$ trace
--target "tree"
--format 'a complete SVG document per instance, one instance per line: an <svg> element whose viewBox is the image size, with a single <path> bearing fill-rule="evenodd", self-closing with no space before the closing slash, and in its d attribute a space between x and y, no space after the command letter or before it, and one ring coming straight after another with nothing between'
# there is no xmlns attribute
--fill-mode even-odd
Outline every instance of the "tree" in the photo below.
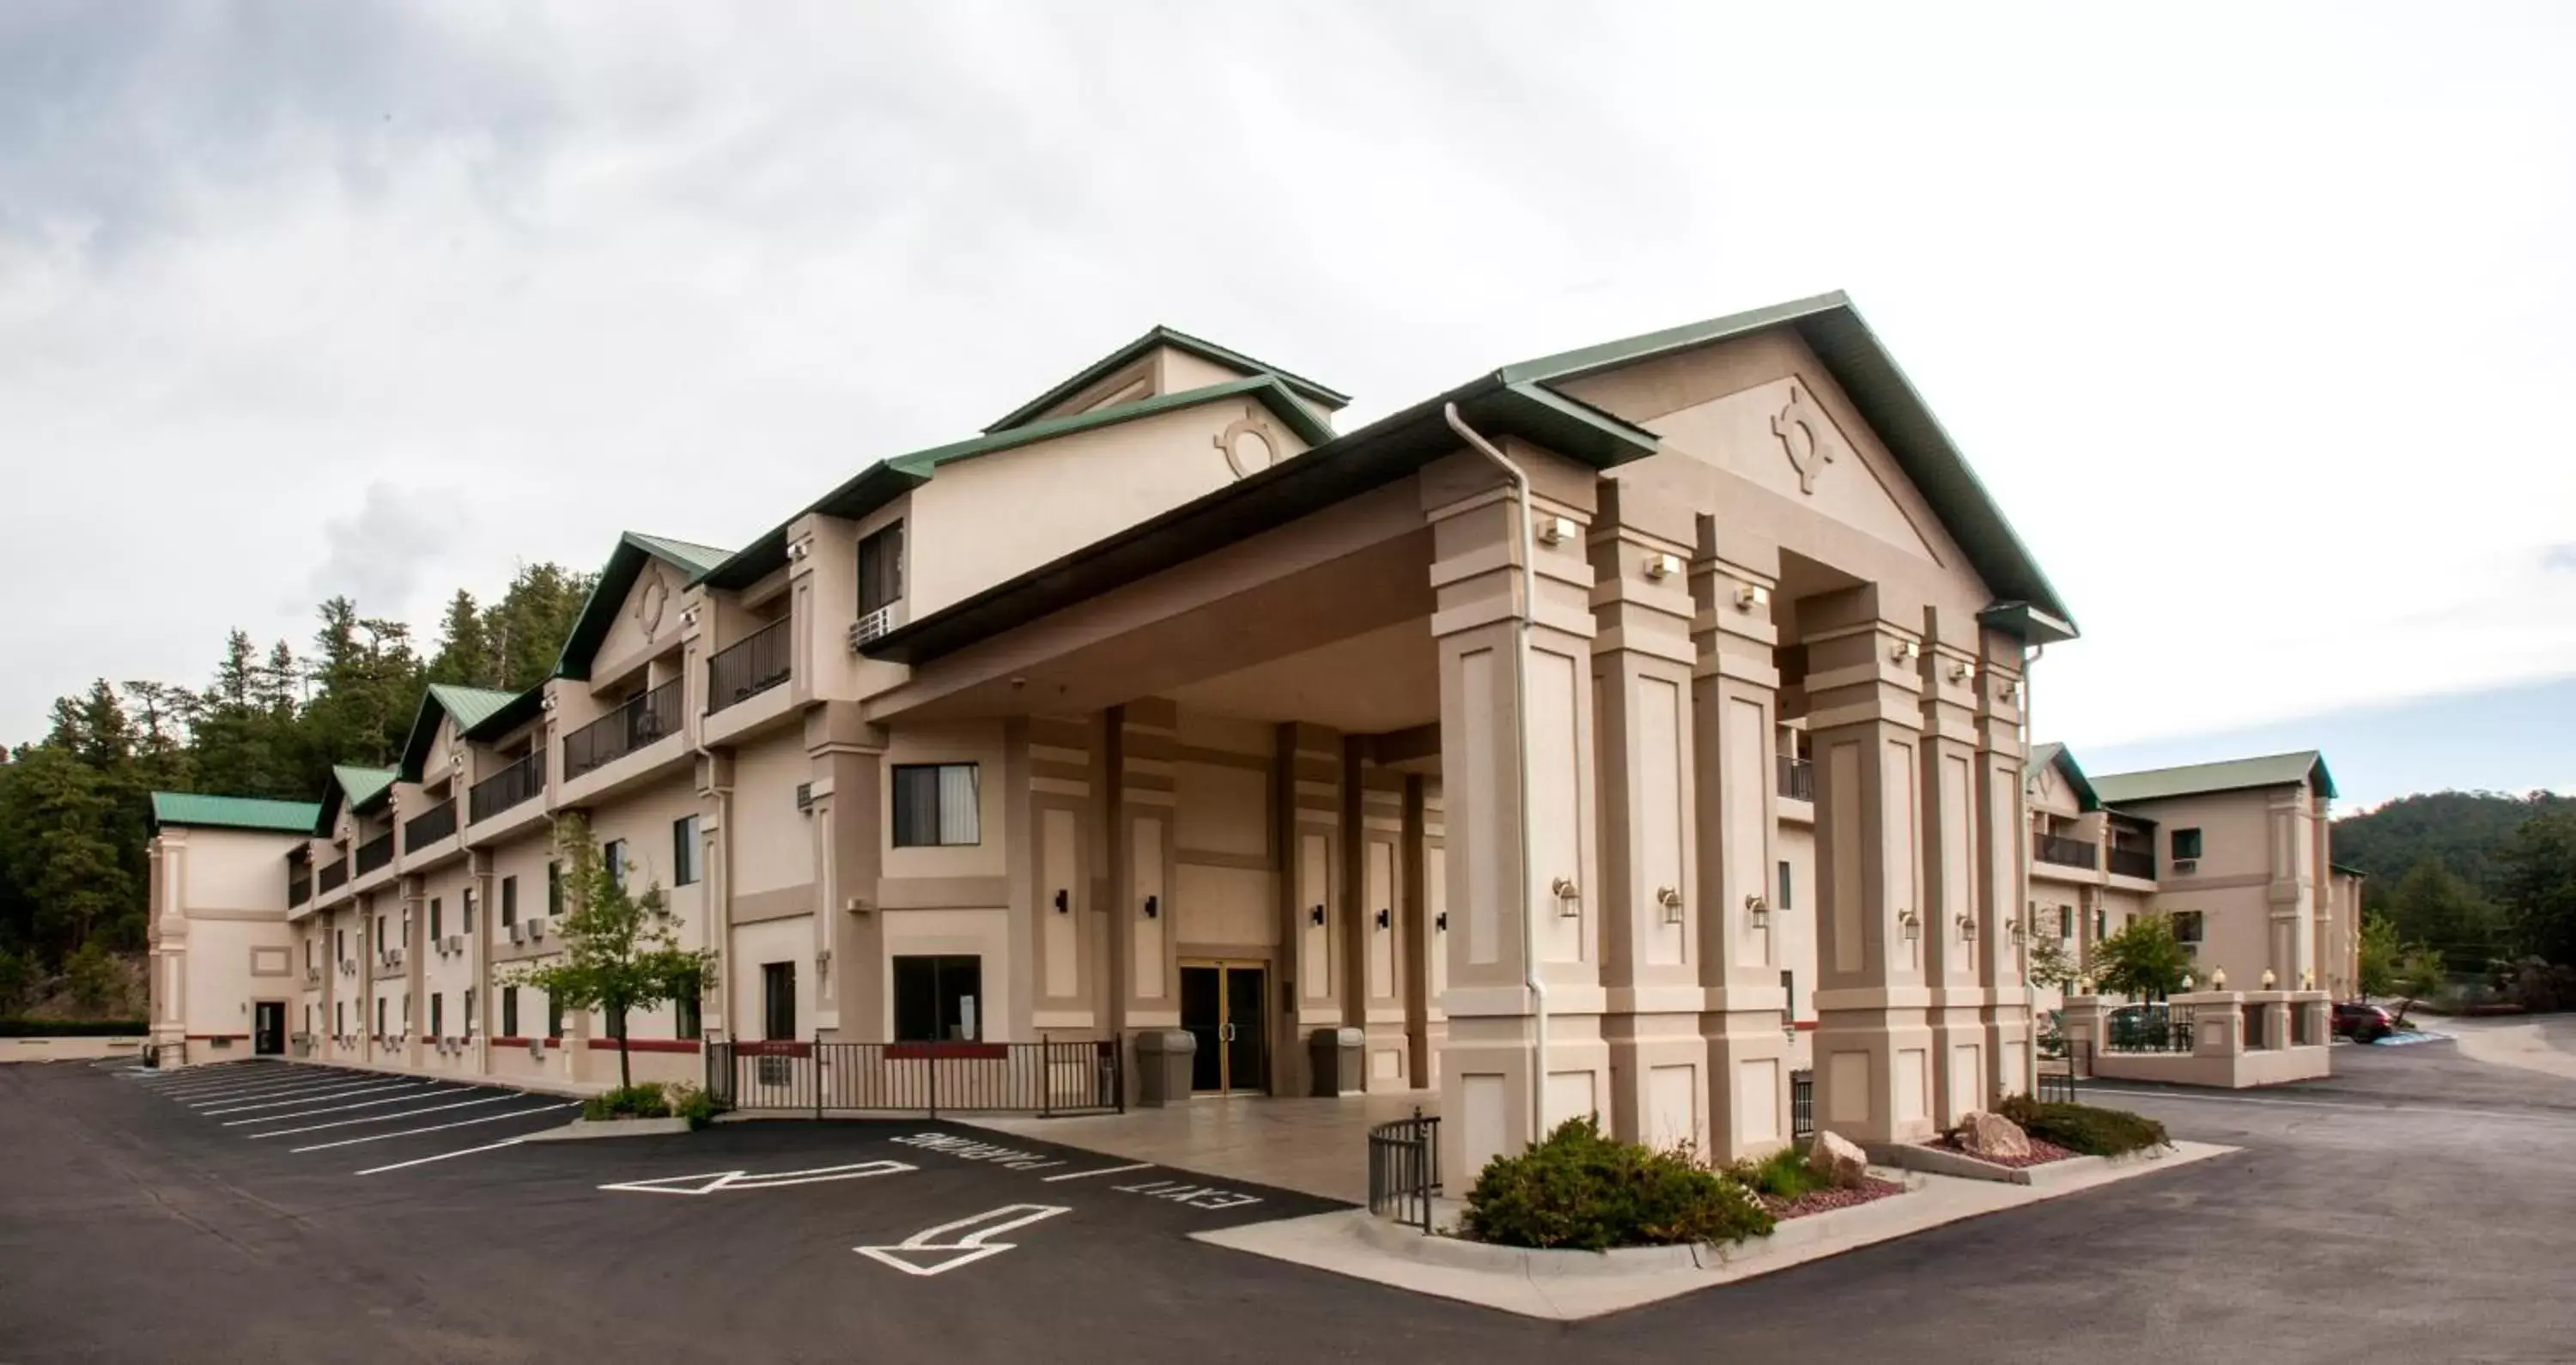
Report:
<svg viewBox="0 0 2576 1365"><path fill-rule="evenodd" d="M440 626L439 645L427 669L428 682L497 689L502 679L486 633L484 617L470 592L459 588L450 601Z"/></svg>
<svg viewBox="0 0 2576 1365"><path fill-rule="evenodd" d="M2533 816L2518 829L2504 856L2502 895L2510 911L2513 933L2521 952L2559 965L2576 965L2576 808L2564 807Z"/></svg>
<svg viewBox="0 0 2576 1365"><path fill-rule="evenodd" d="M35 985L35 971L25 958L0 947L0 1015L14 1014L26 1005Z"/></svg>
<svg viewBox="0 0 2576 1365"><path fill-rule="evenodd" d="M682 950L677 943L677 917L668 908L660 885L650 883L640 896L630 892L622 869L611 869L582 818L569 815L558 822L556 831L566 912L557 923L563 952L549 964L516 970L503 984L535 986L564 1008L602 1011L619 1053L620 1089L631 1088L631 1066L626 1047L628 1013L683 999L695 999L704 989L713 955L705 950Z"/></svg>
<svg viewBox="0 0 2576 1365"><path fill-rule="evenodd" d="M2358 988L2364 998L2394 994L2398 986L2400 964L2404 951L2395 923L2383 914L2369 913L2364 915L2358 945Z"/></svg>
<svg viewBox="0 0 2576 1365"><path fill-rule="evenodd" d="M2029 938L2027 953L2027 978L2033 985L2068 989L2083 976L2083 967L2067 949L2063 940L2052 931Z"/></svg>
<svg viewBox="0 0 2576 1365"><path fill-rule="evenodd" d="M2192 966L2192 959L2175 936L2170 915L2157 913L2139 916L2096 944L2084 969L2100 991L2137 999L2160 999L2180 989Z"/></svg>
<svg viewBox="0 0 2576 1365"><path fill-rule="evenodd" d="M2426 944L2410 945L2399 964L2394 989L2404 997L2395 1022L2400 1028L2406 1025L2408 1012L2422 998L2438 996L2448 983L2449 975L2441 954Z"/></svg>
<svg viewBox="0 0 2576 1365"><path fill-rule="evenodd" d="M92 938L70 955L65 964L67 983L73 1002L84 1011L94 1013L104 1010L111 1000L120 994L120 983L114 960L101 941Z"/></svg>
<svg viewBox="0 0 2576 1365"><path fill-rule="evenodd" d="M2424 944L2439 952L2454 971L2480 971L2505 952L2506 920L2497 906L2437 857L2427 857L2409 868L2377 908L2395 924L2400 937L2412 944Z"/></svg>

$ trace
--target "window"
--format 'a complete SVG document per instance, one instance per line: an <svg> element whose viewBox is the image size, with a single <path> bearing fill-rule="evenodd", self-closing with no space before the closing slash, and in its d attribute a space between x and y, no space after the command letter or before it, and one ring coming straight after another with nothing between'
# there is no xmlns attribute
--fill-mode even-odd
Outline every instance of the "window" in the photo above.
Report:
<svg viewBox="0 0 2576 1365"><path fill-rule="evenodd" d="M793 1040L796 1035L795 963L790 962L774 962L762 964L764 1037L768 1040L781 1041Z"/></svg>
<svg viewBox="0 0 2576 1365"><path fill-rule="evenodd" d="M2171 834L2171 859L2178 861L2198 860L2202 855L2202 830L2195 828L2175 829Z"/></svg>
<svg viewBox="0 0 2576 1365"><path fill-rule="evenodd" d="M390 946L387 936L387 915L379 914L375 921L375 937L377 949L380 953Z"/></svg>
<svg viewBox="0 0 2576 1365"><path fill-rule="evenodd" d="M385 1035L388 1000L380 995L375 1001L376 1007L375 1033L380 1040Z"/></svg>
<svg viewBox="0 0 2576 1365"><path fill-rule="evenodd" d="M443 937L443 915L441 900L433 897L429 903L428 916L429 936L434 941Z"/></svg>
<svg viewBox="0 0 2576 1365"><path fill-rule="evenodd" d="M700 816L693 814L673 821L673 885L678 886L691 885L700 880L699 852Z"/></svg>
<svg viewBox="0 0 2576 1365"><path fill-rule="evenodd" d="M550 861L547 866L547 908L549 917L559 917L562 913L562 889L561 868L559 863Z"/></svg>
<svg viewBox="0 0 2576 1365"><path fill-rule="evenodd" d="M335 1001L334 1010L334 1037L345 1035L346 1029L345 1019L347 1001Z"/></svg>
<svg viewBox="0 0 2576 1365"><path fill-rule="evenodd" d="M691 985L680 990L673 1001L674 1037L683 1040L695 1040L702 1037L702 1008L701 999L702 985Z"/></svg>
<svg viewBox="0 0 2576 1365"><path fill-rule="evenodd" d="M308 938L303 942L305 964L308 969L313 966L315 954L315 939Z"/></svg>
<svg viewBox="0 0 2576 1365"><path fill-rule="evenodd" d="M560 1039L564 1033L563 1023L564 1013L561 1003L550 995L547 1006L547 1036L551 1039Z"/></svg>
<svg viewBox="0 0 2576 1365"><path fill-rule="evenodd" d="M2099 943L2108 936L2107 909L2098 905L2093 910L2093 941Z"/></svg>
<svg viewBox="0 0 2576 1365"><path fill-rule="evenodd" d="M500 1035L506 1038L515 1038L519 1036L519 988L512 986L502 987L500 999L501 1007Z"/></svg>
<svg viewBox="0 0 2576 1365"><path fill-rule="evenodd" d="M902 570L903 522L897 521L859 540L858 549L859 613L864 616L901 599L903 595Z"/></svg>
<svg viewBox="0 0 2576 1365"><path fill-rule="evenodd" d="M602 848L603 866L612 884L621 888L625 886L628 867L627 844L625 840L610 840Z"/></svg>
<svg viewBox="0 0 2576 1365"><path fill-rule="evenodd" d="M433 993L431 998L430 1027L429 1033L434 1038L444 1037L444 992Z"/></svg>
<svg viewBox="0 0 2576 1365"><path fill-rule="evenodd" d="M500 886L500 923L505 928L515 925L517 921L517 895L516 876L503 877Z"/></svg>
<svg viewBox="0 0 2576 1365"><path fill-rule="evenodd" d="M1783 1019L1794 1023L1798 1012L1798 1003L1795 986L1795 971L1783 969L1780 974L1781 987L1784 993ZM1783 864L1784 871L1787 864Z"/></svg>
<svg viewBox="0 0 2576 1365"><path fill-rule="evenodd" d="M894 1038L898 1041L974 1041L980 1039L980 957L968 955L897 956L892 959L894 1007Z"/></svg>
<svg viewBox="0 0 2576 1365"><path fill-rule="evenodd" d="M2197 944L2205 942L2205 926L2204 911L2177 911L2172 916L2172 925L2175 937L2180 943Z"/></svg>
<svg viewBox="0 0 2576 1365"><path fill-rule="evenodd" d="M334 929L335 963L347 960L345 948L345 929Z"/></svg>
<svg viewBox="0 0 2576 1365"><path fill-rule="evenodd" d="M2059 937L2063 940L2073 940L2076 935L2073 906L2058 906L2057 910L2059 923Z"/></svg>
<svg viewBox="0 0 2576 1365"><path fill-rule="evenodd" d="M894 768L894 844L899 847L975 845L981 843L978 766L971 764L899 765Z"/></svg>
<svg viewBox="0 0 2576 1365"><path fill-rule="evenodd" d="M461 932L467 934L474 933L476 900L474 889L468 888L462 892L462 919Z"/></svg>
<svg viewBox="0 0 2576 1365"><path fill-rule="evenodd" d="M476 993L474 988L468 987L463 992L462 1022L465 1036L470 1038L475 1034L478 1022L475 1010L476 1002Z"/></svg>
<svg viewBox="0 0 2576 1365"><path fill-rule="evenodd" d="M1777 895L1777 908L1783 911L1793 909L1793 879L1792 864L1785 859L1777 863L1778 888Z"/></svg>

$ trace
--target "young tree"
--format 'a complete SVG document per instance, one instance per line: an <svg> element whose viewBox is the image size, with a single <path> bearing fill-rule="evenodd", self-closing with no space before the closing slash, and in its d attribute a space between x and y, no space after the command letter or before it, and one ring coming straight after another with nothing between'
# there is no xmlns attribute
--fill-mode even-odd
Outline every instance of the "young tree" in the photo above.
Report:
<svg viewBox="0 0 2576 1365"><path fill-rule="evenodd" d="M677 922L658 884L648 884L640 896L631 892L621 869L610 868L582 818L568 815L556 825L565 911L557 926L563 947L561 955L546 965L518 969L503 984L535 986L564 1008L601 1011L619 1051L620 1089L631 1087L631 1068L626 1045L628 1013L699 995L707 980L713 955L703 950L684 950L677 945Z"/></svg>
<svg viewBox="0 0 2576 1365"><path fill-rule="evenodd" d="M2394 989L2404 997L2395 1021L2398 1027L2405 1027L2409 1011L2422 998L2438 996L2448 983L2448 973L2442 954L2429 946L2419 943L2408 947L2398 967Z"/></svg>
<svg viewBox="0 0 2576 1365"><path fill-rule="evenodd" d="M2027 947L2028 979L2033 985L2070 989L2083 975L2082 965L2066 947L2065 942L2053 932L2031 936Z"/></svg>
<svg viewBox="0 0 2576 1365"><path fill-rule="evenodd" d="M2393 994L2397 990L2400 964L2404 951L2395 922L2383 915L2372 913L2364 916L2358 944L2358 988L2364 998Z"/></svg>
<svg viewBox="0 0 2576 1365"><path fill-rule="evenodd" d="M2095 945L2085 970L2100 991L2145 1000L2160 999L2181 988L2183 978L2192 970L2192 960L2174 934L2170 915L2158 913L2138 917Z"/></svg>

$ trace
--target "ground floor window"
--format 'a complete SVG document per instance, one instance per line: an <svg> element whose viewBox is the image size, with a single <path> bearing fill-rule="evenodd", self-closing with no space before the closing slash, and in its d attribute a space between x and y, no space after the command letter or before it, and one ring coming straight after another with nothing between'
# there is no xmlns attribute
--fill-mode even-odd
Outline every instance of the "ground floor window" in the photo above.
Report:
<svg viewBox="0 0 2576 1365"><path fill-rule="evenodd" d="M433 1038L439 1038L444 1036L443 1024L444 1020L444 992L433 993L431 1004L429 1032Z"/></svg>
<svg viewBox="0 0 2576 1365"><path fill-rule="evenodd" d="M503 1037L519 1037L519 990L515 985L502 988L500 999L501 1009L500 1033Z"/></svg>
<svg viewBox="0 0 2576 1365"><path fill-rule="evenodd" d="M701 987L693 984L682 988L673 1001L674 1037L683 1040L694 1040L702 1037Z"/></svg>
<svg viewBox="0 0 2576 1365"><path fill-rule="evenodd" d="M892 960L895 1040L901 1041L980 1041L981 958L973 955L894 956Z"/></svg>
<svg viewBox="0 0 2576 1365"><path fill-rule="evenodd" d="M335 1002L334 1013L334 1037L345 1035L346 1031L345 1018L346 1002Z"/></svg>
<svg viewBox="0 0 2576 1365"><path fill-rule="evenodd" d="M468 987L463 992L463 1014L464 1035L470 1037L475 1034L478 1021L475 1011L476 1005L476 994L474 988Z"/></svg>
<svg viewBox="0 0 2576 1365"><path fill-rule="evenodd" d="M549 995L547 1009L547 1038L559 1040L563 1035L564 1010L560 1002Z"/></svg>
<svg viewBox="0 0 2576 1365"><path fill-rule="evenodd" d="M376 1002L375 1034L381 1039L386 1033L386 1022L388 1002L385 998L379 997Z"/></svg>
<svg viewBox="0 0 2576 1365"><path fill-rule="evenodd" d="M796 1036L797 1013L796 1008L795 964L791 962L774 962L762 964L764 1039L776 1041L793 1040Z"/></svg>

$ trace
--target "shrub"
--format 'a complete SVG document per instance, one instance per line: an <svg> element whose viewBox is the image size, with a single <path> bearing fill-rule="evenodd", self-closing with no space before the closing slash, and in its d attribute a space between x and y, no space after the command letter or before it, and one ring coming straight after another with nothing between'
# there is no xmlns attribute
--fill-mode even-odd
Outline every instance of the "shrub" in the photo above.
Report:
<svg viewBox="0 0 2576 1365"><path fill-rule="evenodd" d="M1480 1174L1468 1196L1462 1231L1478 1240L1510 1246L1604 1250L1616 1247L1732 1242L1770 1233L1774 1220L1740 1183L1698 1165L1687 1149L1661 1151L1604 1137L1591 1117L1564 1122L1541 1143L1517 1156L1496 1157Z"/></svg>
<svg viewBox="0 0 2576 1365"><path fill-rule="evenodd" d="M2113 1156L2171 1144L2163 1124L2128 1111L2071 1103L2041 1103L2026 1094L2007 1097L1997 1108L1997 1113L2022 1127L2029 1137L2084 1155Z"/></svg>
<svg viewBox="0 0 2576 1365"><path fill-rule="evenodd" d="M713 1097L703 1088L680 1083L665 1086L664 1095L671 1116L686 1119L693 1129L705 1127L713 1119L715 1108Z"/></svg>
<svg viewBox="0 0 2576 1365"><path fill-rule="evenodd" d="M584 1101L584 1118L593 1120L669 1117L672 1111L662 1084L648 1082L610 1090Z"/></svg>
<svg viewBox="0 0 2576 1365"><path fill-rule="evenodd" d="M1758 1162L1748 1161L1737 1163L1729 1172L1730 1178L1760 1193L1785 1201L1793 1201L1810 1192L1830 1187L1831 1182L1812 1168L1799 1148L1793 1146L1781 1150Z"/></svg>

